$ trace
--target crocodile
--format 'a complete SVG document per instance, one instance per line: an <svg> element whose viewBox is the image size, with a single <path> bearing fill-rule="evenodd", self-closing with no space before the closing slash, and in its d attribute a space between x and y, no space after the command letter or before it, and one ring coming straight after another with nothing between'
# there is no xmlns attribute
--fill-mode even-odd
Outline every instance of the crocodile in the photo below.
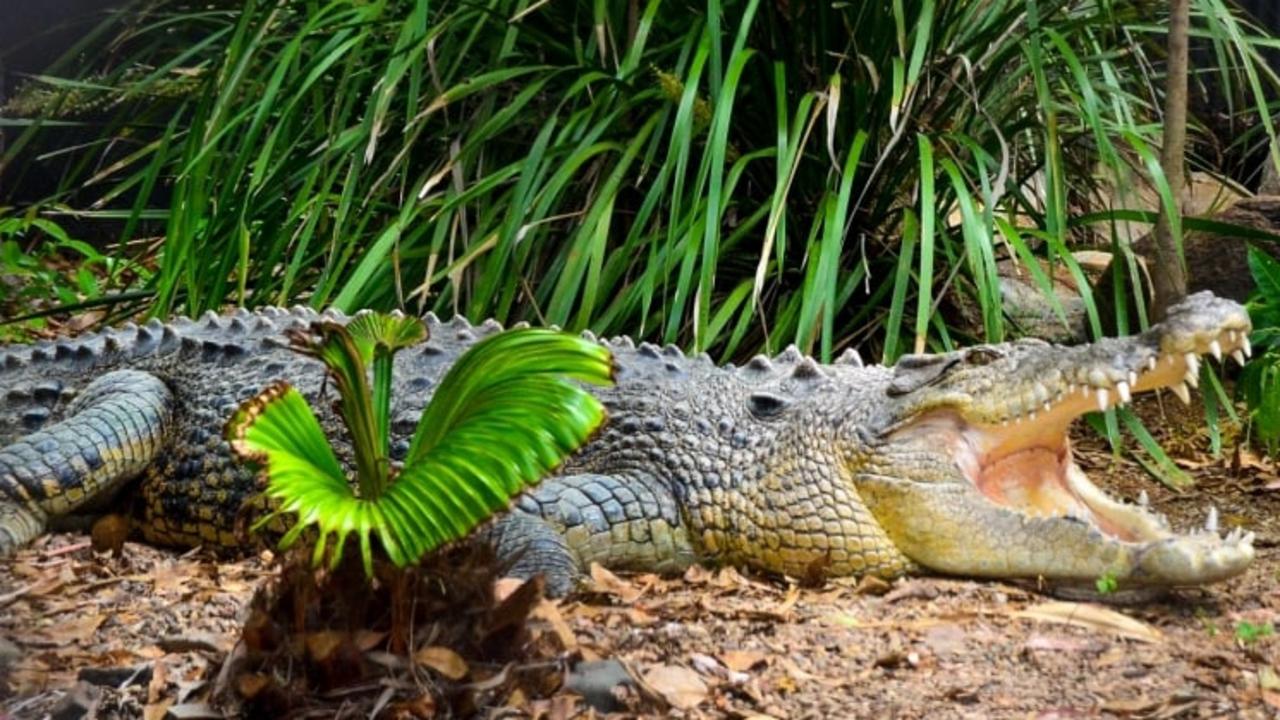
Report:
<svg viewBox="0 0 1280 720"><path fill-rule="evenodd" d="M594 390L609 414L602 429L546 479L480 532L517 576L543 575L555 595L570 591L594 562L611 569L675 573L696 563L729 564L800 578L928 573L988 578L1030 578L1067 588L1092 586L1103 575L1137 591L1217 582L1244 572L1254 558L1253 535L1237 528L1224 535L1212 510L1204 526L1181 534L1145 503L1116 500L1092 483L1073 460L1070 433L1074 418L1131 401L1132 394L1167 388L1186 401L1205 354L1247 356L1250 321L1241 305L1201 292L1172 307L1164 321L1137 335L1066 347L1032 339L903 357L891 367L864 365L852 349L827 365L790 348L734 366L625 338L600 339L615 355L616 385ZM242 520L261 509L261 477L231 457L224 424L241 403L282 378L312 400L329 429L338 426L331 403L314 401L332 392L317 361L289 350L286 334L323 318L344 322L342 312L269 308L115 328L72 338L0 348L0 554L7 554L46 531L51 523L91 511L113 497L133 508L142 537L155 544L245 550ZM446 321L427 315L428 340L396 356L392 453L402 457L419 414L452 361L478 339L500 330L498 322Z"/></svg>

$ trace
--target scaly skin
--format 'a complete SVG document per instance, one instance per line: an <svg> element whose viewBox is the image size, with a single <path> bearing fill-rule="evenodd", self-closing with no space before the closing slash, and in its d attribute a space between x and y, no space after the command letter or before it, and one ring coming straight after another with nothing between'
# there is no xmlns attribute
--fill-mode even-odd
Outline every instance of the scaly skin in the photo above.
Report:
<svg viewBox="0 0 1280 720"><path fill-rule="evenodd" d="M1252 535L1218 536L1215 526L1188 536L1171 533L1161 517L1105 497L1071 462L1067 431L1075 416L1129 399L1129 394L1194 381L1200 353L1247 351L1248 318L1240 306L1202 293L1173 308L1167 321L1138 336L1073 347L1023 341L904 359L894 368L864 367L851 352L833 365L820 365L792 349L734 368L622 338L604 341L617 357L617 386L596 391L610 413L602 432L483 532L519 575L545 574L553 593L569 591L592 561L611 568L676 572L695 562L731 563L794 576L870 574L888 578L918 570L982 577L1027 577L1085 587L1107 574L1124 587L1177 586L1219 581L1242 572L1253 559ZM285 348L283 333L317 319L311 310L266 310L113 330L56 343L0 348L0 553L43 533L49 522L99 504L137 475L143 535L155 543L237 548L237 520L257 511L260 480L230 458L222 427L238 404L275 380L286 379L313 401L324 390L320 365ZM427 318L430 341L396 357L393 447L401 453L431 390L466 347L499 327ZM331 434L340 427L327 401L313 402Z"/></svg>

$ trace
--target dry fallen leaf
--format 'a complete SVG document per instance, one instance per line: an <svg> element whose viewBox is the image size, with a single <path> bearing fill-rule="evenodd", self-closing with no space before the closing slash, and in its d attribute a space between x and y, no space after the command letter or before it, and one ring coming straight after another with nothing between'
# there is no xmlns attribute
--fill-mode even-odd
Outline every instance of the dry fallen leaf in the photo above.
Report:
<svg viewBox="0 0 1280 720"><path fill-rule="evenodd" d="M200 569L197 563L183 562L170 563L162 562L157 564L152 568L151 578L153 585L153 591L156 595L175 594L185 595L195 590L200 578Z"/></svg>
<svg viewBox="0 0 1280 720"><path fill-rule="evenodd" d="M617 576L598 563L591 563L590 574L592 587L595 592L615 597L625 604L632 604L643 594L644 590L637 587Z"/></svg>
<svg viewBox="0 0 1280 720"><path fill-rule="evenodd" d="M104 615L93 613L88 613L66 620L60 617L46 626L27 633L17 633L15 638L23 645L35 647L58 647L73 644L82 645L89 641L105 619Z"/></svg>
<svg viewBox="0 0 1280 720"><path fill-rule="evenodd" d="M726 650L718 654L719 659L729 669L738 672L744 672L766 664L768 660L768 655L762 651L752 650Z"/></svg>
<svg viewBox="0 0 1280 720"><path fill-rule="evenodd" d="M360 651L365 652L372 650L380 645L387 636L387 632L362 629L355 632L355 642L356 646Z"/></svg>
<svg viewBox="0 0 1280 720"><path fill-rule="evenodd" d="M416 662L432 669L448 679L459 680L466 676L469 672L468 666L464 659L451 649L441 646L428 646L416 652L414 658Z"/></svg>
<svg viewBox="0 0 1280 720"><path fill-rule="evenodd" d="M749 581L732 565L728 565L719 569L714 575L713 584L722 588L729 589L745 587L749 585Z"/></svg>
<svg viewBox="0 0 1280 720"><path fill-rule="evenodd" d="M526 580L512 577L505 577L497 580L494 585L494 598L495 602L500 602L504 600L512 594L516 590L525 584Z"/></svg>
<svg viewBox="0 0 1280 720"><path fill-rule="evenodd" d="M1093 648L1094 644L1084 639L1062 636L1056 636L1033 634L1024 642L1024 647L1029 650L1040 650L1062 652L1081 652Z"/></svg>
<svg viewBox="0 0 1280 720"><path fill-rule="evenodd" d="M238 694L243 698L250 700L254 699L258 695L273 682L270 676L260 673L246 673L237 677L235 681L235 687Z"/></svg>
<svg viewBox="0 0 1280 720"><path fill-rule="evenodd" d="M708 688L699 675L693 670L677 666L667 665L660 665L647 669L643 675L644 682L663 697L672 707L681 710L688 710L697 706L708 698Z"/></svg>
<svg viewBox="0 0 1280 720"><path fill-rule="evenodd" d="M625 614L628 622L633 626L640 627L652 625L659 622L660 618L640 608L633 607L627 608Z"/></svg>
<svg viewBox="0 0 1280 720"><path fill-rule="evenodd" d="M859 595L882 596L891 591L892 585L888 582L874 575L863 575L858 581L854 590L855 594Z"/></svg>
<svg viewBox="0 0 1280 720"><path fill-rule="evenodd" d="M1163 643L1163 636L1156 628L1122 614L1116 611L1093 604L1055 601L1043 603L1014 613L1014 617L1073 625L1149 643Z"/></svg>
<svg viewBox="0 0 1280 720"><path fill-rule="evenodd" d="M333 656L336 651L346 638L346 634L336 631L319 631L308 634L305 639L305 643L308 655L313 661L322 662Z"/></svg>
<svg viewBox="0 0 1280 720"><path fill-rule="evenodd" d="M1280 678L1271 666L1265 665L1259 668L1258 675L1258 679L1259 687L1264 690L1273 691L1280 690Z"/></svg>
<svg viewBox="0 0 1280 720"><path fill-rule="evenodd" d="M550 626L563 651L570 652L577 650L578 646L576 637L555 603L543 598L532 612L530 617L547 622Z"/></svg>
<svg viewBox="0 0 1280 720"><path fill-rule="evenodd" d="M770 614L783 621L789 621L791 618L791 612L798 600L800 595L800 588L795 585L791 585L788 589L787 593L783 601L775 608L770 611Z"/></svg>
<svg viewBox="0 0 1280 720"><path fill-rule="evenodd" d="M164 693L168 680L168 669L166 663L158 661L153 666L151 679L148 685L146 703L144 710L144 720L163 720L173 702L173 698L165 698Z"/></svg>

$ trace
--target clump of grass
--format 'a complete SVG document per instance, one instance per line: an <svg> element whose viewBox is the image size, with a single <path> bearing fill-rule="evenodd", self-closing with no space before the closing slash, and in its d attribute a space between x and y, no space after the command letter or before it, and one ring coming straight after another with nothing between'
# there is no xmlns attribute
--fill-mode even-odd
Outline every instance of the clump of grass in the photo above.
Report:
<svg viewBox="0 0 1280 720"><path fill-rule="evenodd" d="M68 57L109 39L114 53L88 76L54 72L39 82L72 98L108 92L85 112L6 121L23 129L2 158L8 179L51 166L60 180L55 196L126 239L147 223L164 224L159 270L150 281L155 313L198 312L230 302L437 310L638 335L731 357L792 342L825 358L850 344L872 347L889 362L905 351L949 347L958 338L935 309L945 292L972 294L987 340L1006 335L995 262L1002 254L1019 258L1042 289L1050 283L1031 258L1046 258L1084 279L1069 252L1077 241L1105 239L1129 198L1100 197L1094 178L1136 172L1163 188L1157 165L1162 19L1144 2L900 0L841 4L714 0L680 8L659 2L498 0L485 4L244 1L203 5L159 0L138 16L121 16ZM1265 38L1224 0L1194 0L1194 30L1212 50L1223 99L1273 135L1263 98L1278 79L1257 57ZM1101 327L1089 297L1091 328Z"/></svg>

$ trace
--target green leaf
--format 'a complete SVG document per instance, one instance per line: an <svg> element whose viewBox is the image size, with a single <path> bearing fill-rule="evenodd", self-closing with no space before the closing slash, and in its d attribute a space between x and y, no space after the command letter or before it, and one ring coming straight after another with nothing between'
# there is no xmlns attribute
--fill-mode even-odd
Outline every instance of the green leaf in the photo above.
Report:
<svg viewBox="0 0 1280 720"><path fill-rule="evenodd" d="M1248 264L1253 278L1257 286L1257 291L1266 303L1273 304L1280 303L1280 262L1267 253L1250 244L1248 248Z"/></svg>
<svg viewBox="0 0 1280 720"><path fill-rule="evenodd" d="M516 396L522 384L536 378L550 376L559 384L559 395L550 392L538 401L548 401L547 410L588 410L596 402L590 394L570 382L569 378L599 385L612 383L612 356L604 347L583 338L545 329L524 329L505 332L482 340L455 363L438 387L416 428L405 463L408 468L423 460L456 427L464 425L475 417L483 420L489 413L500 412L493 402L505 392L514 393L508 399L512 406L527 410L529 397ZM536 401L528 418L517 412L512 419L517 421L534 420L538 406ZM529 428L537 433L545 429ZM573 434L574 428L562 428Z"/></svg>
<svg viewBox="0 0 1280 720"><path fill-rule="evenodd" d="M332 448L312 410L300 393L285 382L269 387L242 405L228 422L226 435L234 453L242 459L262 466L269 481L265 494L279 503L275 510L254 525L255 529L263 527L276 517L288 513L297 514L297 520L281 541L281 548L291 547L308 525L317 524L320 532L316 555L321 556L329 536L337 534L339 551L344 539L352 531L367 533L378 523L379 513L374 504L356 497ZM371 558L365 557L366 568L371 568Z"/></svg>
<svg viewBox="0 0 1280 720"><path fill-rule="evenodd" d="M394 353L400 350L425 340L427 335L426 327L419 319L398 313L392 314L361 312L345 328L361 355L362 365L373 367L372 401L373 405L373 439L378 445L376 462L384 463L389 456L389 434L391 390Z"/></svg>

